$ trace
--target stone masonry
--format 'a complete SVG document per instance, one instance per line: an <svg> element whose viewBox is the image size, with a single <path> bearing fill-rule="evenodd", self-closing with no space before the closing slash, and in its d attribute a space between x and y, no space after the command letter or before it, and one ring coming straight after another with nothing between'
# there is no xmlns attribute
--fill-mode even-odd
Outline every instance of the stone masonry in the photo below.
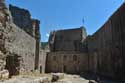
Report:
<svg viewBox="0 0 125 83"><path fill-rule="evenodd" d="M123 80L125 76L125 71L124 73L125 67L125 61L124 63L125 56L124 58L125 52L125 41L124 43L125 37L125 10L125 2L108 20L100 29L91 36L87 38L88 42L89 59L89 67L90 71L91 71L98 74L112 78L118 79L122 79Z"/></svg>
<svg viewBox="0 0 125 83"><path fill-rule="evenodd" d="M85 72L92 72L101 76L103 76L119 80L124 80L125 78L125 60L124 62L125 56L125 22L125 3L115 12L101 28L92 35L88 36L84 27L76 28L75 29L59 30L51 32L50 35L47 47L43 49L40 42L40 21L36 19L32 19L29 11L25 9L20 8L10 5L9 9L7 8L5 4L5 0L0 0L0 72L9 70L9 74L10 78L13 75L17 75L21 72L32 72L35 70L39 70L41 74L42 73L47 72L47 73L54 72L61 72L75 74L82 74Z"/></svg>
<svg viewBox="0 0 125 83"><path fill-rule="evenodd" d="M36 43L34 43L35 45L35 61L34 66L35 64L35 70L38 69L40 68L38 68L39 66L39 59L40 45L40 36L41 38L40 33L40 28L39 24L40 26L40 21L36 19L32 19L31 16L30 12L28 10L20 8L10 5L9 8L10 11L13 18L14 23L22 29L27 33L29 34L29 36L33 37L35 39Z"/></svg>
<svg viewBox="0 0 125 83"><path fill-rule="evenodd" d="M13 18L13 20L14 24L15 24L19 27L25 31L30 35L33 35L33 31L32 24L31 15L29 11L25 9L20 8L12 5L9 5L9 9Z"/></svg>
<svg viewBox="0 0 125 83"><path fill-rule="evenodd" d="M124 59L125 59L124 55L125 47L125 10L125 3L123 3L121 7L115 12L101 28L92 35L86 37L86 33L85 30L75 29L66 30L62 30L54 31L50 33L49 43L50 47L50 51L47 55L46 70L46 72L56 72L75 73L81 73L85 71L88 71L99 75L118 80L124 80L125 74L124 69L125 71L125 64Z"/></svg>
<svg viewBox="0 0 125 83"><path fill-rule="evenodd" d="M46 72L60 72L79 74L83 72L88 70L88 64L87 59L88 61L88 56L86 52L86 47L83 43L87 36L86 32L84 27L80 27L80 28L64 30L62 30L51 32L51 34L49 39L50 51L51 52L47 53Z"/></svg>
<svg viewBox="0 0 125 83"><path fill-rule="evenodd" d="M21 9L11 5L10 8L10 12L8 9L5 5L4 0L1 0L0 3L4 5L0 5L0 24L0 58L1 56L0 61L1 65L0 66L0 71L6 69L10 72L9 73L10 76L19 74L21 72L30 72L35 70L36 65L39 65L39 57L40 41L40 37L39 26L40 22L37 20L32 19L30 18L30 14L27 10ZM17 17L22 17L23 19L24 20L19 20L21 19Z"/></svg>

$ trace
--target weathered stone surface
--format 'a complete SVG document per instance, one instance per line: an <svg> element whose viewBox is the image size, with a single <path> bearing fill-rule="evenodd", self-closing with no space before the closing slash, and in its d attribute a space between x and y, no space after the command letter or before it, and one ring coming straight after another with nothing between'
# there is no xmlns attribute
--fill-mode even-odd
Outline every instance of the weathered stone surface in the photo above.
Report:
<svg viewBox="0 0 125 83"><path fill-rule="evenodd" d="M35 67L35 71L37 69L39 69L39 55L40 51L39 53L40 49L40 36L41 38L40 31L40 21L36 19L32 19L31 16L30 12L28 10L21 8L19 8L11 5L10 4L9 9L11 12L11 14L13 18L13 22L22 29L26 32L32 37L34 37L36 41L35 52L35 65L34 63Z"/></svg>
<svg viewBox="0 0 125 83"><path fill-rule="evenodd" d="M1 81L0 82L1 83L50 83L47 77L28 77L18 76L20 77L16 77L9 80Z"/></svg>
<svg viewBox="0 0 125 83"><path fill-rule="evenodd" d="M16 72L15 70L19 71L19 70L23 68L25 71L29 71L34 70L34 63L36 44L36 39L27 34L26 32L21 29L11 22L8 21L10 20L5 20L5 25L1 25L0 28L0 57L1 55L0 60L1 64L0 68L1 70L5 68L5 64L6 66L6 67L9 71L10 72ZM6 14L1 12L3 11L0 11L4 16ZM11 16L10 13L9 16ZM2 21L1 23L3 24ZM18 64L17 62L18 59Z"/></svg>
<svg viewBox="0 0 125 83"><path fill-rule="evenodd" d="M8 75L7 70L5 73L4 69L8 69L9 73L9 75L15 75L19 73L20 70L22 72L27 71L40 70L40 73L45 71L46 68L46 72L58 72L75 73L80 74L88 70L101 75L113 78L120 79L125 79L125 61L124 63L125 55L125 27L125 22L124 24L125 18L125 3L117 10L101 28L91 36L90 36L86 39L87 36L85 28L83 27L75 29L63 30L55 31L50 34L49 42L50 48L51 51L40 49L40 26L39 28L40 21L35 19L32 19L30 14L28 10L23 9L10 5L10 7L11 15L5 4L5 0L0 0L0 64L1 78L3 77L7 77ZM57 80L60 77L56 75L53 78ZM11 16L12 13L12 18Z"/></svg>
<svg viewBox="0 0 125 83"><path fill-rule="evenodd" d="M5 56L0 50L0 71L2 71L5 67L6 63Z"/></svg>
<svg viewBox="0 0 125 83"><path fill-rule="evenodd" d="M30 36L18 27L16 25L12 24L8 24L7 28L3 30L7 31L4 33L8 33L6 34L7 38L5 42L5 47L7 52L10 52L10 55L8 56L13 56L13 54L15 54L19 56L20 56L21 60L20 61L20 66L25 69L31 71L29 70L34 70L34 62L35 52L36 40Z"/></svg>
<svg viewBox="0 0 125 83"><path fill-rule="evenodd" d="M59 80L59 79L63 79L64 78L64 74L62 73L52 73L52 80L50 81L55 82Z"/></svg>
<svg viewBox="0 0 125 83"><path fill-rule="evenodd" d="M9 77L9 71L7 70L2 70L4 71L0 71L0 79L8 79Z"/></svg>
<svg viewBox="0 0 125 83"><path fill-rule="evenodd" d="M40 73L45 73L46 67L46 63L47 65L46 60L47 54L49 51L48 47L47 49L40 49L39 62L39 67Z"/></svg>
<svg viewBox="0 0 125 83"><path fill-rule="evenodd" d="M15 6L10 5L9 8L9 9L11 12L11 14L13 18L13 22L19 27L25 31L29 34L32 35L33 27L32 29L32 24L31 15L29 11L25 9L20 8Z"/></svg>
<svg viewBox="0 0 125 83"><path fill-rule="evenodd" d="M124 53L124 41L125 37L124 33L125 23L124 24L125 18L125 11L124 13L125 7L125 2L108 20L101 28L90 37L88 38L88 42L89 58L89 70L95 73L101 74L102 76L106 76L112 78L121 80L122 78L124 81L125 73L125 65L124 58L125 60Z"/></svg>
<svg viewBox="0 0 125 83"><path fill-rule="evenodd" d="M88 56L86 52L86 46L84 45L84 41L86 37L87 36L86 31L84 27L80 27L80 28L64 30L55 31L50 34L49 43L50 48L50 52L48 54L47 52L46 68L46 72L56 72L54 73L61 72L70 73L70 74L72 73L79 74L83 72L83 71L87 71L88 65Z"/></svg>
<svg viewBox="0 0 125 83"><path fill-rule="evenodd" d="M88 59L88 55L85 53L71 52L51 52L47 53L47 59L46 63L47 61L46 66L46 72L53 72L57 73L62 72L73 74L71 73L75 74L79 74L83 72L88 70L88 61L87 61Z"/></svg>
<svg viewBox="0 0 125 83"><path fill-rule="evenodd" d="M89 82L87 83L98 83L94 80L89 80Z"/></svg>
<svg viewBox="0 0 125 83"><path fill-rule="evenodd" d="M55 51L84 51L84 47L81 45L83 45L83 41L84 41L87 35L86 31L84 27L79 27L81 28L70 29L64 30L60 30L51 32L49 40L50 50L54 52Z"/></svg>

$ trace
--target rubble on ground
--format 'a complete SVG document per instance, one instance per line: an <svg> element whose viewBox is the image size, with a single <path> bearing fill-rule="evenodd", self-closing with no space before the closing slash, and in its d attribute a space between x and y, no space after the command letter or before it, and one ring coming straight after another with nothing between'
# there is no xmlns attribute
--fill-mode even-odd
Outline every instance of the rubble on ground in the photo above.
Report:
<svg viewBox="0 0 125 83"><path fill-rule="evenodd" d="M47 77L31 77L19 76L20 77L16 77L8 80L0 80L0 83L50 83Z"/></svg>

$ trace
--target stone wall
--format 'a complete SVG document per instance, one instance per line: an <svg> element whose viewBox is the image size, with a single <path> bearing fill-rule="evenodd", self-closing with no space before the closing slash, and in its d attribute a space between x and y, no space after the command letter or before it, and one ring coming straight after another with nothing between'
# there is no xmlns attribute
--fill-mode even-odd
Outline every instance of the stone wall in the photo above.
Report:
<svg viewBox="0 0 125 83"><path fill-rule="evenodd" d="M19 74L20 71L33 71L34 69L35 60L36 46L36 38L35 38L28 34L22 29L14 24L11 17L11 14L10 14L8 9L6 7L5 9L1 10L3 9L0 10L0 14L2 17L0 23L0 58L1 56L0 61L1 65L0 66L0 70L7 69L9 70L10 76ZM21 17L19 16L21 15L17 16L17 17ZM1 4L0 6L1 8ZM32 24L31 25L32 27Z"/></svg>
<svg viewBox="0 0 125 83"><path fill-rule="evenodd" d="M30 12L28 10L20 8L15 6L9 5L9 9L13 18L13 22L19 27L25 31L30 35L33 36L33 32L32 21Z"/></svg>
<svg viewBox="0 0 125 83"><path fill-rule="evenodd" d="M80 27L80 28L73 29L61 30L55 31L50 34L49 43L50 48L50 52L47 53L46 62L46 72L58 72L73 73L78 74L88 70L88 58L86 48L87 48L85 43L84 45L84 42L87 35L86 31L84 27Z"/></svg>
<svg viewBox="0 0 125 83"><path fill-rule="evenodd" d="M24 31L20 29L20 28L13 24L7 23L6 22L6 27L1 27L1 32L2 30L3 37L5 37L5 39L2 39L3 43L1 46L3 47L0 49L1 51L4 55L4 58L6 59L1 59L5 61L6 65L6 69L8 69L11 74L14 75L14 71L16 74L16 71L19 72L19 70L29 71L34 70L34 64L35 52L36 40L30 36ZM5 69L5 66L4 67Z"/></svg>
<svg viewBox="0 0 125 83"><path fill-rule="evenodd" d="M63 72L73 74L79 74L88 70L88 55L85 53L70 52L49 52L47 55L46 71L48 73L55 72L55 73L59 72Z"/></svg>
<svg viewBox="0 0 125 83"><path fill-rule="evenodd" d="M92 71L96 73L100 74L104 76L110 77L118 79L124 79L125 75L124 68L125 70L124 53L124 47L125 49L124 42L125 44L124 39L125 41L124 36L125 36L124 34L125 32L124 31L125 23L124 25L125 17L125 11L124 13L125 8L125 4L123 4L109 19L99 30L90 37L88 37L88 41L89 57L89 67L90 71Z"/></svg>
<svg viewBox="0 0 125 83"><path fill-rule="evenodd" d="M47 49L40 49L39 62L39 67L40 73L45 73L46 67L46 59L47 53L50 51Z"/></svg>
<svg viewBox="0 0 125 83"><path fill-rule="evenodd" d="M36 40L30 36L24 31L20 29L20 28L13 24L9 24L7 31L7 36L8 38L5 43L5 47L7 52L9 52L9 55L8 56L18 55L20 58L20 69L25 69L23 70L29 71L34 70L35 53L36 45Z"/></svg>
<svg viewBox="0 0 125 83"><path fill-rule="evenodd" d="M82 27L80 28L73 29L63 30L55 31L50 34L49 42L51 51L81 51L83 49L82 46L83 42L87 35L84 27Z"/></svg>
<svg viewBox="0 0 125 83"><path fill-rule="evenodd" d="M10 10L12 15L13 21L18 27L22 29L26 32L32 37L34 37L36 41L35 52L35 63L34 66L35 64L35 69L38 69L39 65L39 58L40 44L40 36L41 38L40 31L40 21L36 19L32 19L29 11L25 9L20 8L10 5L9 7L9 11Z"/></svg>
<svg viewBox="0 0 125 83"><path fill-rule="evenodd" d="M89 37L88 50L89 48L89 59L90 63L89 68L90 66L90 71L93 71L95 73L100 73L102 70L105 75L106 73L107 72L111 72L106 74L110 76L110 74L113 75L111 58L112 58L111 54L112 46L112 41L111 26L111 22L109 21L102 27L104 28L100 28L93 36Z"/></svg>

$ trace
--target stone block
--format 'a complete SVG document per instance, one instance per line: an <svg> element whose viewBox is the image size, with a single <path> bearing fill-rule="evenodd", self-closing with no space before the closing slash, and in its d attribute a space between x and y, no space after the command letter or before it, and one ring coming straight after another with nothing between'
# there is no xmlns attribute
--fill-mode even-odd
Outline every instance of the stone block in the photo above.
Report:
<svg viewBox="0 0 125 83"><path fill-rule="evenodd" d="M52 73L52 80L50 81L54 82L60 80L58 79L63 79L64 78L64 74L62 73Z"/></svg>
<svg viewBox="0 0 125 83"><path fill-rule="evenodd" d="M0 78L3 79L8 79L9 78L9 74L8 70L2 70L4 71L0 71Z"/></svg>
<svg viewBox="0 0 125 83"><path fill-rule="evenodd" d="M98 83L94 80L89 80L89 83Z"/></svg>

